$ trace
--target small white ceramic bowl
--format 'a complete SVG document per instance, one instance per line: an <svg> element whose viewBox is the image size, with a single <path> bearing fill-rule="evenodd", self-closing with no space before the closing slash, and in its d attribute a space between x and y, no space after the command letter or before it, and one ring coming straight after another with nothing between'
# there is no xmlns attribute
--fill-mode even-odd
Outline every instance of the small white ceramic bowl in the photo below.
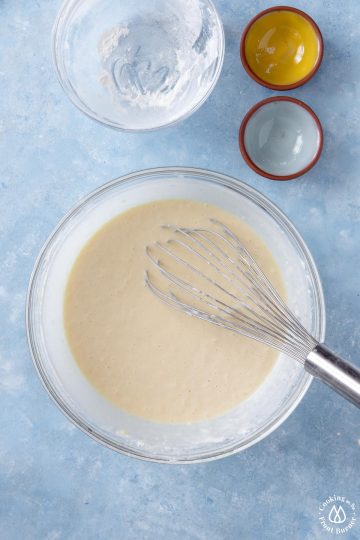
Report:
<svg viewBox="0 0 360 540"><path fill-rule="evenodd" d="M58 78L67 95L77 107L89 116L106 125L126 131L146 131L170 125L192 114L209 96L219 78L224 56L224 34L220 18L211 0L108 0L65 0L55 23L53 33L53 55Z"/></svg>
<svg viewBox="0 0 360 540"><path fill-rule="evenodd" d="M277 96L263 100L250 109L244 118L240 127L239 136L240 150L245 161L254 171L263 176L275 180L289 180L301 176L314 166L321 154L323 143L323 132L319 119L310 107L301 101L291 97Z"/></svg>

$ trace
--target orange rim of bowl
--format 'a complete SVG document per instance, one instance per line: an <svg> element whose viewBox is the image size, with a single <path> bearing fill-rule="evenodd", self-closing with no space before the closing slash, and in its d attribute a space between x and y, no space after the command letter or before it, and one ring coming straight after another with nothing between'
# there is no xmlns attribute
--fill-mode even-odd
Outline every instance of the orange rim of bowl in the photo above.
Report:
<svg viewBox="0 0 360 540"><path fill-rule="evenodd" d="M283 91L284 90L290 90L302 86L312 78L318 70L323 59L324 47L322 34L318 26L312 18L306 13L296 8L288 6L274 6L262 11L252 18L245 28L242 34L240 44L240 56L243 67L250 77L259 84L270 89ZM277 85L269 83L261 78L253 72L248 63L245 52L245 43L247 35L250 29L257 20L267 14L274 11L289 11L298 14L307 20L313 28L317 37L319 48L319 53L316 61L313 67L307 75L298 81L291 84L281 85Z"/></svg>
<svg viewBox="0 0 360 540"><path fill-rule="evenodd" d="M245 115L240 126L239 133L239 143L240 151L244 160L250 168L260 175L271 180L288 181L300 177L310 170L318 161L322 152L323 146L323 131L322 126L318 117L312 109L306 104L300 100L289 96L275 96L263 100L255 104ZM278 101L285 101L293 103L305 109L312 117L315 122L319 136L319 142L316 153L310 162L302 169L295 173L288 175L274 175L258 167L253 161L246 150L245 143L245 133L248 122L255 112L265 105Z"/></svg>

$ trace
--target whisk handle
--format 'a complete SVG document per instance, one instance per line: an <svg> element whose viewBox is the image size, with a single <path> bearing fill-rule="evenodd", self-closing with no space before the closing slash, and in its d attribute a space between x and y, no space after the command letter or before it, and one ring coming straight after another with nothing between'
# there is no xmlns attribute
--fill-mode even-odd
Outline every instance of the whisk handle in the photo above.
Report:
<svg viewBox="0 0 360 540"><path fill-rule="evenodd" d="M360 370L353 365L347 362L335 354L323 344L319 344L309 354L305 362L305 369L312 375L328 385L337 392L360 408Z"/></svg>

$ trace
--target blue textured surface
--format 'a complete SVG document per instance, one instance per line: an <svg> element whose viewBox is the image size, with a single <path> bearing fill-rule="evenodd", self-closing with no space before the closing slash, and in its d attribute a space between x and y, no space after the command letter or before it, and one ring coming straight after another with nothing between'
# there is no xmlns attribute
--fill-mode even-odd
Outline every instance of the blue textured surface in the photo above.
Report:
<svg viewBox="0 0 360 540"><path fill-rule="evenodd" d="M296 412L270 437L241 454L212 463L189 466L164 466L129 459L101 447L72 426L50 401L36 376L27 347L24 324L24 303L29 276L38 251L57 221L81 196L110 179L140 168L168 165L191 165L221 171L239 178L262 191L290 216L310 247L319 268L327 302L327 341L346 357L359 364L360 338L360 226L360 3L356 0L295 3L297 7L308 9L323 31L326 54L319 74L304 87L289 93L306 101L319 115L325 131L325 148L319 164L302 179L286 183L270 182L255 175L243 162L238 152L237 133L241 119L252 103L274 94L251 81L240 65L238 50L240 33L250 16L270 5L264 1L216 0L225 27L227 47L223 72L214 93L201 109L179 126L151 134L137 135L118 133L96 124L74 108L58 85L51 63L50 32L59 4L56 0L0 0L0 220L1 242L0 277L0 539L8 540L20 538L34 540L157 540L320 539L333 537L318 524L318 505L332 493L349 497L360 507L359 467L360 445L360 411L315 382ZM360 538L359 519L355 530L342 536L347 539Z"/></svg>

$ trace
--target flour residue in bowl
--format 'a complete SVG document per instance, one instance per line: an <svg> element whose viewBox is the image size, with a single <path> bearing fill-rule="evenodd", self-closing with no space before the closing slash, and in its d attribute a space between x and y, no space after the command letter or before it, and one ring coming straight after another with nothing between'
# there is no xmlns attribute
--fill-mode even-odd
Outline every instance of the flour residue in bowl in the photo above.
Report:
<svg viewBox="0 0 360 540"><path fill-rule="evenodd" d="M103 33L98 42L98 51L102 68L100 81L111 95L114 106L124 108L131 106L142 110L152 108L167 108L167 116L176 113L179 117L179 107L187 110L204 95L215 74L219 52L219 36L213 18L206 7L199 3L188 0L171 2L163 13L144 13L140 10L137 16L114 26Z"/></svg>
<svg viewBox="0 0 360 540"><path fill-rule="evenodd" d="M80 253L71 272L66 289L64 307L64 319L67 338L74 357L84 374L95 388L111 402L131 414L150 420L169 423L187 423L216 417L232 409L256 391L270 372L277 358L277 353L263 345L172 309L153 296L144 283L144 270L149 265L145 253L145 246L164 239L167 232L160 228L165 222L194 227L208 225L209 216L222 221L237 234L262 267L278 290L284 290L281 273L270 252L256 233L240 220L218 208L188 200L163 200L136 207L120 215L108 223L93 236Z"/></svg>

